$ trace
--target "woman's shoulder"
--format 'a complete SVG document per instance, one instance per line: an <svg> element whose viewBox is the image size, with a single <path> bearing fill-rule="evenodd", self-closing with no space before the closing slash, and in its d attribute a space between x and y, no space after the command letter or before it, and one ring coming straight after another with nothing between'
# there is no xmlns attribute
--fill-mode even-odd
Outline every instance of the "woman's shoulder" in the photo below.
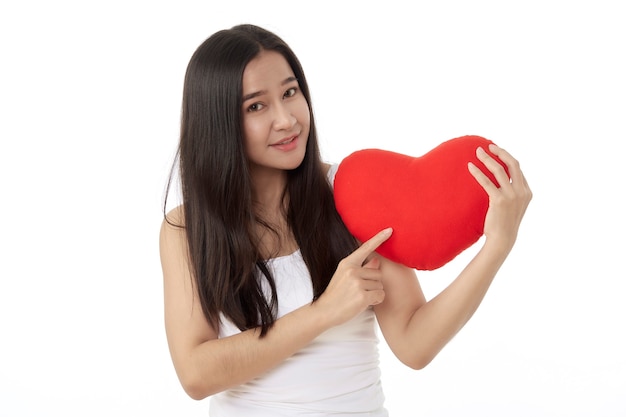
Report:
<svg viewBox="0 0 626 417"><path fill-rule="evenodd" d="M184 208L183 203L166 212L163 221L170 224L174 224L182 227L184 224Z"/></svg>
<svg viewBox="0 0 626 417"><path fill-rule="evenodd" d="M329 182L331 186L333 186L335 175L337 171L339 165L335 163L330 163L325 162L323 165L324 171Z"/></svg>
<svg viewBox="0 0 626 417"><path fill-rule="evenodd" d="M180 236L184 229L184 210L182 204L165 213L161 225L160 235L162 240L166 235L176 235Z"/></svg>
<svg viewBox="0 0 626 417"><path fill-rule="evenodd" d="M184 218L182 205L173 209L166 213L162 221L159 234L159 248L162 266L166 270L174 270L180 265L181 259L186 259L187 247L187 243L186 234L184 226Z"/></svg>

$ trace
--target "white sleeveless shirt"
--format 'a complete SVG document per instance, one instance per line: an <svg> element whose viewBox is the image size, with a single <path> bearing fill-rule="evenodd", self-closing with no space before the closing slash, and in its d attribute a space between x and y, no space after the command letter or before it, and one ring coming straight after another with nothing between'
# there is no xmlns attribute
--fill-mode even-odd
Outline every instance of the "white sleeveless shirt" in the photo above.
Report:
<svg viewBox="0 0 626 417"><path fill-rule="evenodd" d="M375 315L371 307L353 319L326 331L301 350L270 371L244 384L211 396L209 417L270 417L295 416L318 417L326 416L343 417L387 417L389 413L383 408L384 398L380 380L378 345ZM275 280L278 299L277 319L312 301L313 297L311 278L299 250L290 255L268 260L268 266ZM220 338L236 334L241 331L230 321L223 316L219 331ZM331 184L337 168L335 164L328 173ZM263 288L269 295L269 287Z"/></svg>

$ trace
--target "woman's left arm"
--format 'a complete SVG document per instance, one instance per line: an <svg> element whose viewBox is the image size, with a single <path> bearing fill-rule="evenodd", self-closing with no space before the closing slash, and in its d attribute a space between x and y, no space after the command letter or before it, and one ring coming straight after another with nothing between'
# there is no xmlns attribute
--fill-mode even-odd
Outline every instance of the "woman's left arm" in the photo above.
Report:
<svg viewBox="0 0 626 417"><path fill-rule="evenodd" d="M502 166L481 149L477 149L477 156L494 175L500 186L496 185L472 163L467 168L489 195L489 207L485 220L484 232L485 238L483 246L471 261L451 284L434 298L427 302L412 269L381 258L385 296L384 302L374 307L382 333L394 354L404 363L414 369L421 369L427 365L470 319L482 301L496 274L513 247L522 218L532 197L532 193L516 160L502 148L492 145L489 149L506 164L510 175L510 180Z"/></svg>

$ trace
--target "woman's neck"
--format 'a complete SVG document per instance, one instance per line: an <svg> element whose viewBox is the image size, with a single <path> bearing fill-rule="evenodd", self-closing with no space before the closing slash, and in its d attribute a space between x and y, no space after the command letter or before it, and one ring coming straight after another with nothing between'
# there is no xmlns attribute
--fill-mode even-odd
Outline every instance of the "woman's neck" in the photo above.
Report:
<svg viewBox="0 0 626 417"><path fill-rule="evenodd" d="M284 195L287 182L287 175L286 171L278 170L256 170L252 176L252 195L254 203L264 212L272 212L284 206Z"/></svg>
<svg viewBox="0 0 626 417"><path fill-rule="evenodd" d="M283 256L293 253L298 247L288 223L286 216L288 201L288 197L285 193L287 182L287 172L280 170L269 170L261 172L255 172L252 178L253 198L256 214L261 222L257 224L257 236L262 256L266 259L278 256Z"/></svg>

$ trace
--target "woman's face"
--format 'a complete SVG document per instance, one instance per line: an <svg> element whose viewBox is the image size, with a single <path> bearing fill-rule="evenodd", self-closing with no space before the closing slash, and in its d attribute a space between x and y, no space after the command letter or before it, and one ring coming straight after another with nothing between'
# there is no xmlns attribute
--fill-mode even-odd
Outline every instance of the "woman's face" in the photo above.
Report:
<svg viewBox="0 0 626 417"><path fill-rule="evenodd" d="M288 170L297 168L304 158L310 126L310 116L308 104L288 63L282 55L273 51L263 51L249 63L243 73L243 129L246 153L253 172L261 170Z"/></svg>

